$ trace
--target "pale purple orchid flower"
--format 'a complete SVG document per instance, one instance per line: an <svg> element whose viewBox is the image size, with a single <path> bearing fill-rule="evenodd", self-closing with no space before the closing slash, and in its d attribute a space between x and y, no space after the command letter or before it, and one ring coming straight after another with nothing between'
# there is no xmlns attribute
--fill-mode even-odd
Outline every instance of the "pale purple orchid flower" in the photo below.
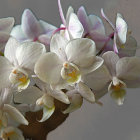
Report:
<svg viewBox="0 0 140 140"><path fill-rule="evenodd" d="M61 35L62 33L66 39L69 40L73 39L80 38L83 36L84 29L76 14L74 13L74 9L70 6L68 9L66 16L66 19L64 16L62 8L60 1L61 0L58 0L58 4L60 16L62 21L62 24L59 30L63 30L61 31Z"/></svg>
<svg viewBox="0 0 140 140"><path fill-rule="evenodd" d="M54 26L42 20L37 20L35 16L33 14L29 9L25 9L23 13L21 21L21 25L16 25L13 29L11 33L12 36L14 37L19 41L23 42L24 41L37 41L44 44L44 45L49 46L50 41L51 37L53 34L53 33L57 28Z"/></svg>
<svg viewBox="0 0 140 140"><path fill-rule="evenodd" d="M103 57L104 59L104 64L103 66L92 73L85 76L84 78L84 82L91 88L92 88L95 93L95 97L99 98L108 92L108 91L111 92L112 99L113 97L119 105L122 105L124 100L124 97L126 93L126 88L135 88L140 87L140 58L138 57L127 57L119 58L117 54L111 51L107 51L109 52L104 53Z"/></svg>
<svg viewBox="0 0 140 140"><path fill-rule="evenodd" d="M94 15L90 15L88 16L84 7L82 6L81 6L78 11L77 14L78 17L84 28L84 32L83 37L89 38L95 41L97 48L98 49L100 50L103 46L106 41L108 40L108 36L106 36L105 31L105 29L102 21L98 16ZM107 46L106 48L108 48Z"/></svg>
<svg viewBox="0 0 140 140"><path fill-rule="evenodd" d="M113 24L105 14L102 8L101 10L101 14L104 19L108 22L114 31L114 33L112 37L114 36L114 40L113 47L115 53L116 53L120 52L118 51L117 42L116 44L117 38L121 44L125 44L126 40L127 32L127 24L120 13L117 13L116 24L116 26L113 25Z"/></svg>
<svg viewBox="0 0 140 140"><path fill-rule="evenodd" d="M0 19L0 51L3 51L4 49L4 47L8 40L10 36L10 33L14 25L15 20L14 19L13 17L7 17L9 18L4 18Z"/></svg>

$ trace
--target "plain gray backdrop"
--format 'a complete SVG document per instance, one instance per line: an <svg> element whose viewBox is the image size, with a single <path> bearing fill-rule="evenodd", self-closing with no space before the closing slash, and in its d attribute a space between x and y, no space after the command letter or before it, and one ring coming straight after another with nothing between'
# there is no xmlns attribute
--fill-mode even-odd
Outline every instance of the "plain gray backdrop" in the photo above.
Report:
<svg viewBox="0 0 140 140"><path fill-rule="evenodd" d="M81 109L73 113L71 113L67 120L60 126L55 130L50 133L47 140L140 140L140 89L132 89L128 90L125 102L123 106L118 107L112 100L109 95L104 96L101 100L105 106L101 107L95 104L90 104L85 101ZM65 13L69 5L73 6L76 10L82 5L86 7L88 13L93 14L100 16L100 9L104 8L105 13L114 21L117 12L122 13L128 23L129 27L132 31L133 35L137 40L140 45L140 0L61 0L63 8ZM31 9L35 14L39 18L44 20L57 26L61 23L57 5L57 0L0 0L0 17L14 16L17 24L19 24L23 10L27 8ZM139 51L137 54L140 56Z"/></svg>

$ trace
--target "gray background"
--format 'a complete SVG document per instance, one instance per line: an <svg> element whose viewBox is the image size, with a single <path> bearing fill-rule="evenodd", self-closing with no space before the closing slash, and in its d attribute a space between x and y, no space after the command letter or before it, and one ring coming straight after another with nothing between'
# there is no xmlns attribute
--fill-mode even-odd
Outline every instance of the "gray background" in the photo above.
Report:
<svg viewBox="0 0 140 140"><path fill-rule="evenodd" d="M123 106L119 107L112 101L109 95L107 95L101 99L104 105L103 108L97 105L93 105L86 102L85 101L81 109L75 112L70 114L69 118L60 126L55 130L48 135L48 140L140 140L140 89L134 89L128 91L126 100ZM92 13L100 16L100 8L103 7L107 15L114 21L116 13L117 11L123 14L125 18L128 23L129 27L133 32L132 33L137 40L140 45L140 0L61 0L63 5L64 13L70 4L76 9L82 5L83 5L88 9L88 13ZM20 23L20 18L22 13L25 8L30 8L36 15L38 17L59 27L60 22L60 18L58 13L57 0L0 0L0 17L14 16L16 20L16 23Z"/></svg>

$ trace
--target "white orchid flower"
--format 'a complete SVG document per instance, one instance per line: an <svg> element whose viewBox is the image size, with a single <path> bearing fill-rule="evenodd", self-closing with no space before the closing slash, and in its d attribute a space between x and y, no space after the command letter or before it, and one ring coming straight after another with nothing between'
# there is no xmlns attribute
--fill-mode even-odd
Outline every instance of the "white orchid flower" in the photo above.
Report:
<svg viewBox="0 0 140 140"><path fill-rule="evenodd" d="M9 118L20 124L28 125L28 122L24 117L16 108L11 105L10 106L13 97L12 96L12 91L8 88L6 88L2 90L0 96L0 129L2 129L6 127L7 127Z"/></svg>
<svg viewBox="0 0 140 140"><path fill-rule="evenodd" d="M0 136L2 139L3 140L25 140L23 136L21 131L17 128L9 126L7 127L1 130L3 131L1 132Z"/></svg>
<svg viewBox="0 0 140 140"><path fill-rule="evenodd" d="M140 87L139 80L140 82L140 58L136 57L127 57L119 58L118 55L111 51L109 51L103 54L104 62L105 62L103 66L94 72L84 77L84 82L91 88L96 92L97 98L98 98L107 93L107 90L112 93L111 94L112 98L114 98L118 104L118 105L122 105L124 100L124 97L126 93L125 89L128 88L133 88ZM99 96L98 94L99 91Z"/></svg>
<svg viewBox="0 0 140 140"><path fill-rule="evenodd" d="M13 17L7 17L9 18L4 18L0 19L0 51L3 51L4 47L8 40L10 36L10 33L14 25L14 23L15 21Z"/></svg>
<svg viewBox="0 0 140 140"><path fill-rule="evenodd" d="M16 25L13 29L11 33L11 35L17 39L17 40L23 42L21 41L26 41L28 40L33 41L37 41L42 43L47 46L49 45L51 37L53 33L57 28L54 26L41 20L37 20L35 16L33 14L29 9L25 9L22 16L21 25Z"/></svg>
<svg viewBox="0 0 140 140"><path fill-rule="evenodd" d="M26 42L21 44L14 39L15 38L10 38L5 47L4 56L6 57L0 56L0 66L1 64L0 71L0 89L7 87L10 85L13 85L18 86L18 90L20 91L27 88L30 82L30 74L31 76L33 69L34 71L34 66L38 58L45 52L46 52L45 47L43 44L31 42Z"/></svg>
<svg viewBox="0 0 140 140"><path fill-rule="evenodd" d="M84 75L97 69L102 65L103 61L103 59L99 57L96 57L96 48L95 44L92 40L88 39L85 38L72 40L67 43L67 41L60 35L57 34L53 36L53 37L50 44L50 50L51 52L45 54L40 57L35 66L35 72L38 77L43 81L49 84L51 84L52 88L65 88L66 85L70 85L74 86L76 83L76 87L83 97L89 101L92 102L94 101L94 96L91 90L81 81L81 77Z"/></svg>
<svg viewBox="0 0 140 140"><path fill-rule="evenodd" d="M40 88L38 89L39 88L32 86L34 87L29 87L28 89L23 91L20 93L16 94L14 100L16 100L14 101L18 103L31 104L36 104L36 105L41 107L42 109L43 107L43 116L41 120L40 121L40 122L44 122L45 121L52 115L55 110L54 99L56 99L66 104L69 104L70 102L67 95L62 91L60 90L52 90L49 85L43 82L38 79L35 79L36 85Z"/></svg>
<svg viewBox="0 0 140 140"><path fill-rule="evenodd" d="M114 37L114 41L113 48L115 53L118 53L118 49L116 41L117 39L118 38L121 44L125 44L126 40L127 30L127 24L120 13L117 13L116 24L116 26L113 25L113 24L105 14L102 8L101 10L101 14L104 19L110 24L114 31L114 33L112 34Z"/></svg>
<svg viewBox="0 0 140 140"><path fill-rule="evenodd" d="M60 29L61 31L61 28L65 30L60 33L64 34L65 38L68 40L74 39L77 38L81 38L83 34L84 30L84 29L77 16L74 12L73 8L71 6L69 7L66 15L66 19L65 19L61 5L60 0L58 0L58 5L61 19L63 24L62 25Z"/></svg>

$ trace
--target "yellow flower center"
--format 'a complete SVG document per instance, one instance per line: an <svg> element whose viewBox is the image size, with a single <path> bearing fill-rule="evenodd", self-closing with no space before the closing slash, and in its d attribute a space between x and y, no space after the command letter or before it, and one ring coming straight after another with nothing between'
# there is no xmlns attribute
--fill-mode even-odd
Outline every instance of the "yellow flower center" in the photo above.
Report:
<svg viewBox="0 0 140 140"><path fill-rule="evenodd" d="M29 80L27 72L24 70L19 68L15 68L17 69L14 69L11 73L9 77L10 82L14 84L18 85L19 90L23 88L24 90L25 86L26 88L29 83L31 81Z"/></svg>
<svg viewBox="0 0 140 140"><path fill-rule="evenodd" d="M75 83L79 81L81 77L80 71L79 70L77 66L71 63L65 62L63 65L63 67L61 71L61 75L63 79L64 79L69 83Z"/></svg>

